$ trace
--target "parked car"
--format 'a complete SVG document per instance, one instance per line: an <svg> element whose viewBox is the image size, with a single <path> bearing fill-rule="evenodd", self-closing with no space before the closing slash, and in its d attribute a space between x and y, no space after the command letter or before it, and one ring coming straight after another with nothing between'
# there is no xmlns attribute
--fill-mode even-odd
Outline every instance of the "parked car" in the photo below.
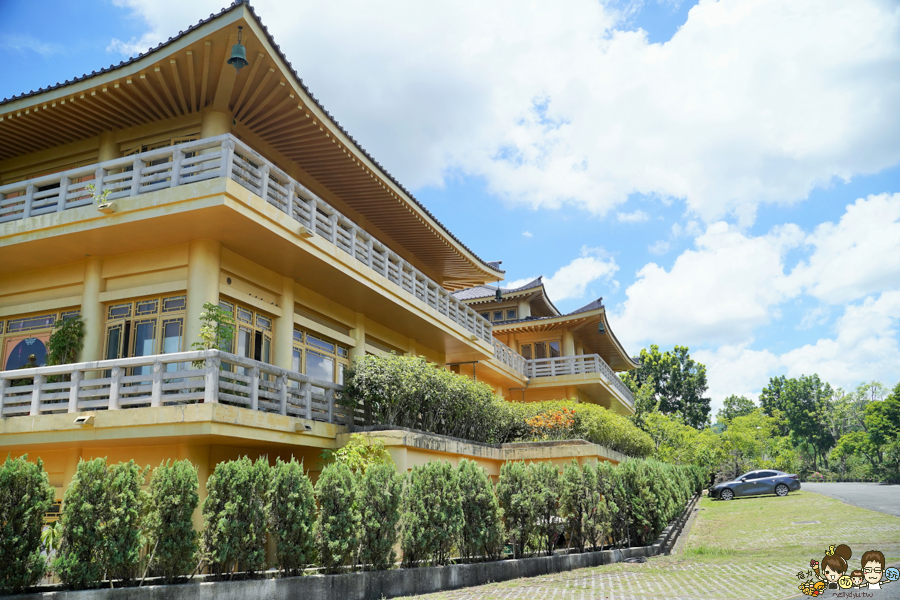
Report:
<svg viewBox="0 0 900 600"><path fill-rule="evenodd" d="M798 475L774 470L760 470L747 473L733 480L717 484L709 489L709 497L730 500L735 497L770 494L774 494L778 496L785 496L790 492L798 491L801 487Z"/></svg>

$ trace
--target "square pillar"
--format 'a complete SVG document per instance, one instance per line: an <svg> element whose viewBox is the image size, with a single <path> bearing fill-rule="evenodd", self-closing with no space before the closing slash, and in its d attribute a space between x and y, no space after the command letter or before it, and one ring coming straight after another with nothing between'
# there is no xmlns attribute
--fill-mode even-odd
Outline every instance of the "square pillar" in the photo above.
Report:
<svg viewBox="0 0 900 600"><path fill-rule="evenodd" d="M188 264L187 299L185 323L184 351L190 351L193 343L198 342L201 324L200 315L203 311L203 305L208 302L217 305L219 301L219 281L221 265L221 244L214 240L195 240L190 242Z"/></svg>

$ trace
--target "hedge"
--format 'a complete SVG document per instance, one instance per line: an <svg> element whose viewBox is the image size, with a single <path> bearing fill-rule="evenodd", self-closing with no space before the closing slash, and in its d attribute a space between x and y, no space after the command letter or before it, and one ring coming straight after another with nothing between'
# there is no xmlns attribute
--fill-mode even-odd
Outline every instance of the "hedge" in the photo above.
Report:
<svg viewBox="0 0 900 600"><path fill-rule="evenodd" d="M314 489L299 462L279 460L271 468L265 458L253 461L246 457L218 464L207 482L208 497L203 504L205 523L202 535L205 564L214 577L231 577L237 572L252 574L265 568L265 536L275 537L278 566L284 576L301 574L309 566L321 567L325 572L394 568L398 530L404 567L501 559L505 545L514 558L566 549L577 551L598 550L604 546L652 543L667 524L679 514L692 494L701 491L705 474L698 468L641 459L628 460L620 466L568 463L561 473L551 462L502 464L498 484L492 485L484 469L465 459L455 468L447 462L429 462L401 475L390 464L376 463L355 472L340 460L324 467ZM139 490L146 471L132 462L108 466L104 458L80 463L66 495L62 517L63 535L54 571L69 588L97 587L111 576L127 578L148 570L169 580L195 572L196 535L189 524L197 496L196 470L187 461L161 466L153 473L147 498ZM32 585L44 572L35 552L39 519L52 496L40 463L28 464L22 459L3 464L0 479L13 494L0 494L3 515L25 515L18 531L4 521L0 546L11 559L0 565L4 591L17 591ZM132 550L144 542L151 556L142 558ZM20 572L11 572L11 565L32 565ZM157 529L144 541L141 531Z"/></svg>
<svg viewBox="0 0 900 600"><path fill-rule="evenodd" d="M360 411L366 424L403 427L485 443L500 443L581 438L633 457L649 457L655 449L652 439L627 418L603 407L571 401L524 403L507 401L495 395L489 386L438 368L421 357L391 356L368 356L356 359L345 375L345 391L341 401L346 405ZM574 416L569 427L540 427L541 419L563 411Z"/></svg>

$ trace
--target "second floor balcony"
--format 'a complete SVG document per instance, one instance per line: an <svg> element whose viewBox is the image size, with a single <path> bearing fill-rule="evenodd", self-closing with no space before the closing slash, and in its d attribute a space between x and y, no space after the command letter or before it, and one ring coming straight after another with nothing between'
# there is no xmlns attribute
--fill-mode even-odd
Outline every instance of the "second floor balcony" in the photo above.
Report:
<svg viewBox="0 0 900 600"><path fill-rule="evenodd" d="M530 380L530 384L540 384L541 380L547 381L551 378L562 383L568 381L591 381L600 380L605 388L621 402L627 406L633 408L633 395L629 389L603 359L597 354L566 356L525 360L525 373Z"/></svg>

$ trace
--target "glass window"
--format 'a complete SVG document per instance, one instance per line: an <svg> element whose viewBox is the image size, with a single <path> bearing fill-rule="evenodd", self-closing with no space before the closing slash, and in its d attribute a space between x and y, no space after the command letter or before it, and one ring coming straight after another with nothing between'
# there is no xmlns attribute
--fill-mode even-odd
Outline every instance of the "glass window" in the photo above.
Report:
<svg viewBox="0 0 900 600"><path fill-rule="evenodd" d="M127 318L131 317L132 303L130 303L110 306L108 310L108 320Z"/></svg>
<svg viewBox="0 0 900 600"><path fill-rule="evenodd" d="M179 352L181 348L183 328L183 320L180 318L176 319L171 319L163 321L162 353L166 354Z"/></svg>
<svg viewBox="0 0 900 600"><path fill-rule="evenodd" d="M306 374L311 377L331 382L335 381L334 364L334 359L313 351L307 351L307 365Z"/></svg>
<svg viewBox="0 0 900 600"><path fill-rule="evenodd" d="M503 312L501 311L494 311L493 314L493 320L496 321L502 321L503 319Z"/></svg>
<svg viewBox="0 0 900 600"><path fill-rule="evenodd" d="M243 308L239 306L237 309L236 320L251 324L253 323L253 315L251 311Z"/></svg>
<svg viewBox="0 0 900 600"><path fill-rule="evenodd" d="M261 315L257 315L257 326L266 330L271 331L272 327L272 320L268 318Z"/></svg>
<svg viewBox="0 0 900 600"><path fill-rule="evenodd" d="M484 312L486 313L481 313L481 316L486 320L490 321L490 313Z"/></svg>
<svg viewBox="0 0 900 600"><path fill-rule="evenodd" d="M56 313L52 314L8 320L7 333L15 333L35 330L54 326L56 319Z"/></svg>
<svg viewBox="0 0 900 600"><path fill-rule="evenodd" d="M549 342L550 357L553 358L560 357L560 343L555 341L553 342Z"/></svg>
<svg viewBox="0 0 900 600"><path fill-rule="evenodd" d="M162 304L162 310L164 313L185 310L186 306L186 296L180 296L163 299Z"/></svg>
<svg viewBox="0 0 900 600"><path fill-rule="evenodd" d="M531 344L524 344L520 346L521 350L521 354L524 358L528 360L532 359L532 348Z"/></svg>
<svg viewBox="0 0 900 600"><path fill-rule="evenodd" d="M508 309L506 312L506 319L509 320L513 320L517 319L517 309Z"/></svg>
<svg viewBox="0 0 900 600"><path fill-rule="evenodd" d="M121 355L124 323L119 323L113 326L107 328L107 340L106 359L109 360L119 358Z"/></svg>
<svg viewBox="0 0 900 600"><path fill-rule="evenodd" d="M335 345L333 344L317 338L311 335L307 334L307 344L315 347L325 351L329 353L335 353Z"/></svg>
<svg viewBox="0 0 900 600"><path fill-rule="evenodd" d="M136 303L136 308L135 312L136 316L143 316L147 315L156 314L158 310L159 301L155 299L154 300L140 301Z"/></svg>
<svg viewBox="0 0 900 600"><path fill-rule="evenodd" d="M547 358L546 342L537 342L534 344L535 356L536 359L542 359Z"/></svg>
<svg viewBox="0 0 900 600"><path fill-rule="evenodd" d="M135 323L134 328L134 345L132 355L135 357L155 355L156 319L146 319ZM140 367L135 367L133 371L133 375L147 375L152 373L152 365L147 365Z"/></svg>

